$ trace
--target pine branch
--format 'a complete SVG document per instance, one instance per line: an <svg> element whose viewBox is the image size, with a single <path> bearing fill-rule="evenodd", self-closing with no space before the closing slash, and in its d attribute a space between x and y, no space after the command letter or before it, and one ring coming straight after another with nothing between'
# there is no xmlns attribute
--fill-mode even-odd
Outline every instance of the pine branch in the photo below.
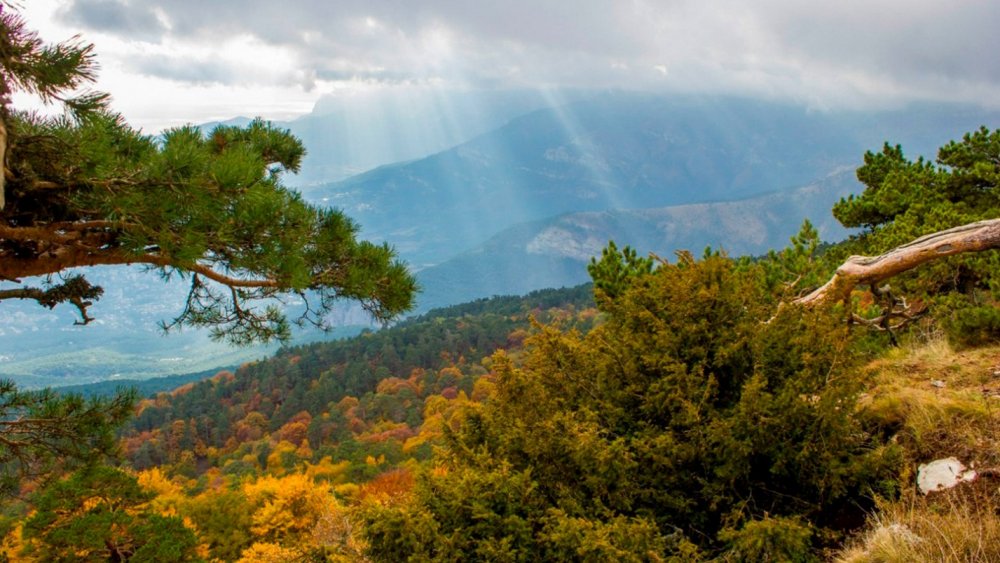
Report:
<svg viewBox="0 0 1000 563"><path fill-rule="evenodd" d="M88 308L92 305L93 301L102 295L104 289L92 285L82 276L73 276L66 279L60 284L44 289L33 287L0 290L0 301L10 299L22 299L33 300L41 305L50 309L61 303L69 303L76 307L82 320L74 322L78 325L85 325L94 320L88 313Z"/></svg>

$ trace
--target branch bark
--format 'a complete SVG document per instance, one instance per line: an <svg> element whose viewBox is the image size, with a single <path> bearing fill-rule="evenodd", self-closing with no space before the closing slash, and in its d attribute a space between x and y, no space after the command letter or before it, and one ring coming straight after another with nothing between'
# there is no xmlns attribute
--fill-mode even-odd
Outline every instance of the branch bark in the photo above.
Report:
<svg viewBox="0 0 1000 563"><path fill-rule="evenodd" d="M806 306L813 306L847 300L855 287L859 285L875 284L935 259L962 253L977 252L1000 248L1000 217L968 224L926 235L877 257L852 256L842 264L828 282L811 293L793 301Z"/></svg>
<svg viewBox="0 0 1000 563"><path fill-rule="evenodd" d="M234 278L203 264L179 264L165 256L152 254L134 255L118 251L90 252L86 250L78 252L71 250L53 252L50 256L28 259L9 258L4 260L5 264L0 264L0 279L16 280L21 277L36 276L56 273L65 269L76 267L88 267L102 265L120 265L143 264L162 267L174 267L196 273L226 286L244 288L278 288L282 286L278 280L265 278Z"/></svg>
<svg viewBox="0 0 1000 563"><path fill-rule="evenodd" d="M32 255L22 257L0 249L0 279L13 280L25 277L53 274L69 268L102 265L116 265L145 264L163 267L175 267L197 273L221 284L236 288L276 288L281 286L278 280L265 278L235 278L202 263L180 264L161 254L149 253L139 255L129 254L111 246L118 233L116 224L110 221L97 220L51 224L41 227L12 227L0 224L0 241L8 240L43 244L43 250Z"/></svg>
<svg viewBox="0 0 1000 563"><path fill-rule="evenodd" d="M4 209L5 205L6 173L6 156L8 141L8 137L6 125L2 113L5 113L0 111L0 212Z"/></svg>
<svg viewBox="0 0 1000 563"><path fill-rule="evenodd" d="M255 339L284 338L288 327L268 308L245 307L244 303L268 298L289 289L291 281L282 277L280 272L251 272L229 267L228 246L215 253L209 252L197 259L178 259L155 245L146 246L142 253L128 252L120 243L129 226L106 220L87 220L50 223L39 226L12 226L0 220L0 280L21 283L21 278L58 274L68 269L104 265L145 265L192 274L193 286L184 312L170 323L161 325L166 329L187 324L194 326L227 326L233 343L247 343ZM93 321L87 310L101 294L101 287L91 286L79 275L79 282L71 276L73 282L43 288L27 287L0 290L0 302L10 299L30 299L50 308L61 303L70 303L80 312L80 320L75 324L86 324ZM201 283L202 279L210 280L228 288L231 301L221 298ZM313 274L326 277L315 284L327 281L336 282L336 270ZM318 319L314 324L324 327ZM313 312L319 320L320 313Z"/></svg>
<svg viewBox="0 0 1000 563"><path fill-rule="evenodd" d="M86 325L93 321L93 317L89 316L88 309L93 303L77 295L65 294L56 287L56 291L48 291L33 287L25 287L16 289L0 290L0 301L11 299L22 299L33 300L50 309L63 302L68 302L75 306L80 314L81 320L73 323L77 325ZM0 425L6 423L0 421Z"/></svg>

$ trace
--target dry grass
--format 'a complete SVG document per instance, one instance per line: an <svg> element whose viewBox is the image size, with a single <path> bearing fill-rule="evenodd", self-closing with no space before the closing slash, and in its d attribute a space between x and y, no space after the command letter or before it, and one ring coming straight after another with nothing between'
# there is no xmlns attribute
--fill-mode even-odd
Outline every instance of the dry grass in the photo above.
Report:
<svg viewBox="0 0 1000 563"><path fill-rule="evenodd" d="M967 465L980 470L1000 468L1000 345L954 352L941 337L897 349L868 367L873 385L862 403L864 416L896 430L895 438L905 449L911 471L903 476L905 488L901 500L881 502L864 530L852 539L835 560L845 563L942 562L1000 562L1000 480L992 476L946 491L923 496L913 486L917 465L940 458L954 456Z"/></svg>
<svg viewBox="0 0 1000 563"><path fill-rule="evenodd" d="M956 352L951 350L942 337L930 341L898 349L867 367L874 385L862 402L863 414L882 425L898 429L897 438L914 463L923 463L937 458L955 456L967 465L974 464L979 467L1000 467L1000 345Z"/></svg>
<svg viewBox="0 0 1000 563"><path fill-rule="evenodd" d="M1000 495L997 491L996 482L984 481L926 497L910 494L907 499L881 505L865 531L848 544L836 560L843 563L1000 562L1000 518L996 515L1000 507Z"/></svg>

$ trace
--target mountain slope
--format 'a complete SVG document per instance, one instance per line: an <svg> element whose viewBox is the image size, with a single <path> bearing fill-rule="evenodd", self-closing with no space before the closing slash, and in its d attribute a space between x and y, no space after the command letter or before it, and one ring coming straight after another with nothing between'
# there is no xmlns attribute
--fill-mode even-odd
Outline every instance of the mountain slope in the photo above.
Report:
<svg viewBox="0 0 1000 563"><path fill-rule="evenodd" d="M307 194L314 185L341 180L384 164L417 159L442 151L502 126L510 120L526 113L558 103L555 98L535 90L450 91L413 87L366 93L362 95L332 94L320 98L312 112L290 121L274 122L277 126L288 129L303 141L307 149L300 172L286 180ZM219 124L242 126L251 121L246 116L200 125L207 132ZM557 99L564 101L590 97L589 92L561 92Z"/></svg>
<svg viewBox="0 0 1000 563"><path fill-rule="evenodd" d="M842 171L813 184L797 189L780 191L737 201L692 204L656 208L577 213L521 224L505 230L477 248L417 273L424 292L419 298L419 307L423 309L448 303L499 294L517 294L544 287L571 286L588 280L585 264L613 239L619 246L630 245L642 253L651 252L669 259L677 249L688 249L698 253L707 246L722 249L734 256L763 253L770 249L784 247L806 217L810 219L826 240L840 240L847 233L829 213L833 203L859 188L850 171Z"/></svg>
<svg viewBox="0 0 1000 563"><path fill-rule="evenodd" d="M293 181L308 190L308 185L346 178L384 164L424 157L456 145L501 126L512 118L552 104L541 92L531 90L485 91L443 91L416 88L401 92L370 93L364 96L329 96L319 99L312 113L288 123L290 130L302 139L308 149L301 172ZM583 93L569 93L570 98L587 95Z"/></svg>
<svg viewBox="0 0 1000 563"><path fill-rule="evenodd" d="M420 160L380 168L313 193L357 218L370 238L389 240L417 267L437 263L461 250L486 241L491 235L513 224L571 212L653 207L716 200L732 200L777 189L803 185L857 159L864 146L831 116L779 105L730 99L690 99L618 94L554 109L539 110L515 120L500 129L449 150Z"/></svg>

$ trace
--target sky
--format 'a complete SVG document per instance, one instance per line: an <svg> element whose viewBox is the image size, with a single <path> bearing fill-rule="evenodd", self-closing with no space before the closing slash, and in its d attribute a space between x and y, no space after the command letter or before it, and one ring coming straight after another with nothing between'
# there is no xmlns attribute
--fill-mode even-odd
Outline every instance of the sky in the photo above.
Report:
<svg viewBox="0 0 1000 563"><path fill-rule="evenodd" d="M16 0L29 24L47 41L61 41L77 34L95 45L101 72L95 88L112 93L114 109L150 133L168 126L250 115L282 120L308 113L321 97L405 96L415 88L466 92L520 88L592 88L737 95L791 101L818 109L890 107L916 101L955 101L1000 108L1000 2L990 0L844 0L817 2L798 0L510 0L499 2L462 0Z"/></svg>

